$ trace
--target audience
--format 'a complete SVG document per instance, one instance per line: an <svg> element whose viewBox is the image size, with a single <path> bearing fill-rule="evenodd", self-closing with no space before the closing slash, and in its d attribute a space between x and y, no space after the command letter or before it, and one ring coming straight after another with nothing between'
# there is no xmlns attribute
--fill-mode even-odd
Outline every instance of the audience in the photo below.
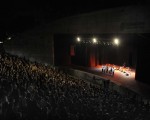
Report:
<svg viewBox="0 0 150 120"><path fill-rule="evenodd" d="M114 90L109 90L111 89L106 90L105 86L101 86L93 84L85 80L71 76L66 73L51 66L46 66L40 63L28 61L27 59L5 53L7 54L0 55L0 116L1 120L7 120L11 119L20 120L20 119L27 120L46 120L50 119L55 120L65 119L70 120L84 120L88 119L99 120L150 120L150 106L148 103L147 105L132 98L128 96L123 95Z"/></svg>

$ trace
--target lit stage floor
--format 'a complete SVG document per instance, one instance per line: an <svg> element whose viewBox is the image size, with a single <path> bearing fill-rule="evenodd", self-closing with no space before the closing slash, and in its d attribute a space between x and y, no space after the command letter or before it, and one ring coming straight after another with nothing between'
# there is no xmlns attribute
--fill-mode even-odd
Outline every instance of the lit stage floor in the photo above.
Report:
<svg viewBox="0 0 150 120"><path fill-rule="evenodd" d="M150 98L150 85L145 84L140 82L136 80L135 79L135 70L133 69L129 69L131 70L127 72L130 74L126 75L126 72L121 72L120 70L116 70L114 71L114 75L110 75L107 73L103 73L102 70L102 66L100 65L96 67L87 67L77 66L71 65L73 66L68 66L74 69L76 69L91 73L97 75L106 79L112 80L110 81L118 85L120 85L127 88L140 94L141 95L147 97L145 98Z"/></svg>

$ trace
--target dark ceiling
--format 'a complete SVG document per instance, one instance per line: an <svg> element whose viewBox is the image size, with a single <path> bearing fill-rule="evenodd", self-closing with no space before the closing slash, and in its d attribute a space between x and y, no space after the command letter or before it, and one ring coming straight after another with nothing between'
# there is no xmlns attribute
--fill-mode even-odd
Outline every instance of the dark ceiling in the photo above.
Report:
<svg viewBox="0 0 150 120"><path fill-rule="evenodd" d="M65 17L82 13L90 12L109 8L113 8L121 6L133 5L140 4L144 4L148 2L148 0L139 0L141 1L133 0L129 0L131 1L125 0L127 1L119 0L121 1L115 0L111 1L107 0L100 0L96 2L92 1L87 1L81 2L81 0L79 1L59 1L55 0L55 2L50 0L48 1L42 1L40 2L36 1L34 2L30 0L31 1L27 1L23 2L22 0L19 2L10 1L2 4L0 4L0 30L0 34L5 33L11 33L13 34L23 32L26 30L31 29L34 27L43 23L47 23L63 17Z"/></svg>

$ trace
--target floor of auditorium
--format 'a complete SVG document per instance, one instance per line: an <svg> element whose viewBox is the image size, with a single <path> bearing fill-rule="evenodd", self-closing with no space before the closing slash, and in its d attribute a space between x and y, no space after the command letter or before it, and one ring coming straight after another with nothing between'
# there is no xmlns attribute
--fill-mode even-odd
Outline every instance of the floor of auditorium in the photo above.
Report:
<svg viewBox="0 0 150 120"><path fill-rule="evenodd" d="M146 98L150 99L150 85L145 84L136 80L135 79L135 71L133 70L131 70L129 75L127 75L124 73L118 70L115 70L114 76L109 75L104 73L102 73L101 66L95 67L92 68L91 66L90 68L86 67L77 66L71 65L73 66L69 66L74 69L78 69L83 71L91 73L95 75L97 75L104 78L111 80L111 82L115 83L116 84L120 85L129 89L137 93L138 93Z"/></svg>

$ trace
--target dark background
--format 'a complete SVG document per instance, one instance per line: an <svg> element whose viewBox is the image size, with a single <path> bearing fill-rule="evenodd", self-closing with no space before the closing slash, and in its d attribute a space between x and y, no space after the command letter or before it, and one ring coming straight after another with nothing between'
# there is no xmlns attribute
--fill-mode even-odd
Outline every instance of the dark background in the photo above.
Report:
<svg viewBox="0 0 150 120"><path fill-rule="evenodd" d="M117 1L119 0L115 0L109 1L111 0L106 0L92 1L94 0L88 1L83 1L79 0L73 1L74 0L66 1L57 1L59 0L51 1L52 0L47 1L41 0L43 1L31 1L33 0L27 1L28 0L24 1L20 0L21 1L5 1L1 2L0 7L0 37L4 36L6 33L9 34L15 34L23 32L29 29L31 29L41 24L45 24L55 20L61 18L65 17L93 11L122 6L132 5L143 4L149 4L148 0L138 0L140 1L134 0L128 0L122 1L124 0Z"/></svg>

